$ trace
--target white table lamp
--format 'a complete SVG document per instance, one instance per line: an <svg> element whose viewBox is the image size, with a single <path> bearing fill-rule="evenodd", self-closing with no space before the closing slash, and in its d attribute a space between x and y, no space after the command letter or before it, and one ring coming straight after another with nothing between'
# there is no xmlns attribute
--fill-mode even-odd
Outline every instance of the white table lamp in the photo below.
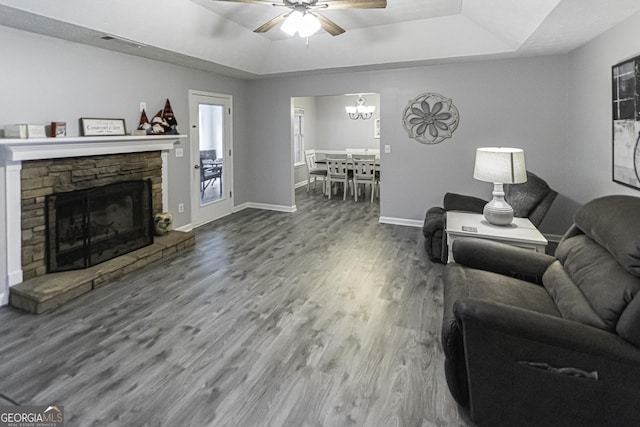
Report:
<svg viewBox="0 0 640 427"><path fill-rule="evenodd" d="M513 209L504 199L505 194L503 188L503 184L512 184L523 183L527 181L526 167L524 153L523 149L496 147L477 148L474 169L474 178L481 181L490 182L494 182L493 199L485 205L483 212L485 219L491 224L504 226L511 224L513 219Z"/></svg>

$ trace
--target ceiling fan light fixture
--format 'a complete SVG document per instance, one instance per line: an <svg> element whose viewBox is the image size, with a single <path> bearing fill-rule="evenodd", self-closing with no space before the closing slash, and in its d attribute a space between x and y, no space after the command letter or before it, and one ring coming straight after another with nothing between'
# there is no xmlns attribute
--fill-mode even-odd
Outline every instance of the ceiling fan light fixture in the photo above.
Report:
<svg viewBox="0 0 640 427"><path fill-rule="evenodd" d="M290 36L294 36L298 30L301 24L303 18L303 14L297 10L293 10L288 16L282 25L281 30Z"/></svg>
<svg viewBox="0 0 640 427"><path fill-rule="evenodd" d="M300 37L308 37L316 33L321 27L320 21L312 14L295 9L287 17L280 28L284 32L290 36L294 36L297 32Z"/></svg>
<svg viewBox="0 0 640 427"><path fill-rule="evenodd" d="M302 18L299 24L298 33L300 37L308 37L314 34L321 28L321 24L317 18L314 15L307 13Z"/></svg>

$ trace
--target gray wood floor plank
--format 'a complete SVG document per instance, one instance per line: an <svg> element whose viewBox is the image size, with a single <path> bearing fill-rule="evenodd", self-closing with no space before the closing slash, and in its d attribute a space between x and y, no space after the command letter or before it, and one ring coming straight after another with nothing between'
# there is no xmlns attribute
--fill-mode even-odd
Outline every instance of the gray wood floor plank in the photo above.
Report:
<svg viewBox="0 0 640 427"><path fill-rule="evenodd" d="M197 247L116 280L49 313L34 316L6 307L0 308L0 395L22 404L64 404L68 426L367 426L473 426L464 412L451 400L444 377L440 330L442 314L442 265L430 266L423 251L419 229L377 223L380 213L377 203L328 200L318 191L307 194L303 189L296 192L298 211L293 214L247 209L197 229Z"/></svg>

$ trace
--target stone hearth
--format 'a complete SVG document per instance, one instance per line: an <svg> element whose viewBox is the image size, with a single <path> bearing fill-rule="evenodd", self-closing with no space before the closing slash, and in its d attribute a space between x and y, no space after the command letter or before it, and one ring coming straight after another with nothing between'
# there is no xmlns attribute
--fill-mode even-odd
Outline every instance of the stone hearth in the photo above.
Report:
<svg viewBox="0 0 640 427"><path fill-rule="evenodd" d="M153 244L86 269L42 275L20 283L10 288L9 303L13 306L34 314L39 314L54 309L75 298L122 276L175 253L195 246L195 236L193 232L186 232L172 231L167 236L155 237Z"/></svg>

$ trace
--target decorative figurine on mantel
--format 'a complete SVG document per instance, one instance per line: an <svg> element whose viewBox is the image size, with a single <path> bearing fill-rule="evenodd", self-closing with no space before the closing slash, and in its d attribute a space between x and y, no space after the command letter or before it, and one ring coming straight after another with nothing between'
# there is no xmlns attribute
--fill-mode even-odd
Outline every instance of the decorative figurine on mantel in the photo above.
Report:
<svg viewBox="0 0 640 427"><path fill-rule="evenodd" d="M151 134L158 135L163 135L165 132L165 128L169 126L168 125L167 122L163 119L162 114L162 110L159 110L152 120L151 125L152 125L151 130Z"/></svg>
<svg viewBox="0 0 640 427"><path fill-rule="evenodd" d="M166 124L164 131L165 134L178 134L177 125L177 121L174 115L169 99L166 99L166 102L163 111L162 117Z"/></svg>
<svg viewBox="0 0 640 427"><path fill-rule="evenodd" d="M148 118L144 109L143 109L141 113L140 121L137 130L141 132L136 132L136 134L142 134L143 131L145 135L151 132L151 125L149 122Z"/></svg>

